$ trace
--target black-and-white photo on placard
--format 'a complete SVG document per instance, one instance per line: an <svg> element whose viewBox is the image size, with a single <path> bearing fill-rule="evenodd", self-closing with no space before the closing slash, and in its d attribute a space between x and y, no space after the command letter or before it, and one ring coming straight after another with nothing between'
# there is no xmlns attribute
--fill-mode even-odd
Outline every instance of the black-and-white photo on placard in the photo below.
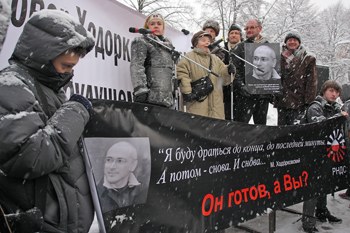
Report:
<svg viewBox="0 0 350 233"><path fill-rule="evenodd" d="M245 59L254 65L245 65L245 83L248 88L248 91L252 94L272 94L279 93L281 88L280 63L280 45L277 43L265 43L261 44L257 43L245 43Z"/></svg>
<svg viewBox="0 0 350 233"><path fill-rule="evenodd" d="M150 147L149 139L142 137L138 138L85 138L85 143L90 162L94 173L95 184L97 188L98 197L102 213L136 204L141 204L146 203L148 190L150 179L151 164Z"/></svg>

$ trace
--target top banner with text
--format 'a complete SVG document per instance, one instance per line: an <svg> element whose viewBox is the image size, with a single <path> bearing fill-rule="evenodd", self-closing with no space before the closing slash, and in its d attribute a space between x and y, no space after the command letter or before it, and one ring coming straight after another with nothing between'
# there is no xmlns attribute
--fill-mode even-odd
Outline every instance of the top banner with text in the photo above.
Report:
<svg viewBox="0 0 350 233"><path fill-rule="evenodd" d="M33 13L43 9L56 9L64 11L68 13L83 25L85 29L93 35L96 43L94 48L89 54L79 61L79 63L74 69L74 78L66 85L65 89L67 96L74 94L81 94L88 98L124 101L132 102L132 87L130 75L131 44L133 39L142 35L135 33L130 33L128 28L133 27L141 28L144 24L146 16L114 0L32 0L9 0L11 12L2 16L4 25L0 25L0 70L9 65L8 60L11 56L13 52L18 39L26 22ZM191 35L186 35L166 24L165 36L171 40L177 51L186 52L190 50L191 46Z"/></svg>
<svg viewBox="0 0 350 233"><path fill-rule="evenodd" d="M142 154L142 161L137 164L143 172L134 172L137 179L147 185L146 196L143 204L135 203L129 206L106 211L102 210L106 232L122 232L126 229L137 229L141 232L148 232L147 229L158 230L163 227L177 229L182 231L199 232L212 231L229 227L256 217L269 209L279 209L317 196L346 188L348 184L349 159L346 153L344 134L342 129L345 118L341 117L314 124L279 127L252 125L208 118L149 105L103 100L92 101L96 113L86 129L85 136L87 151L95 178L96 186L104 176L99 168L103 162L96 165L96 161L102 161L104 150L100 145L110 146L113 142L123 140L139 140L132 143L139 146L141 141L145 146L138 149ZM150 172L146 173L147 159L145 154L150 154ZM99 198L103 195L97 191ZM105 143L93 143L97 141Z"/></svg>

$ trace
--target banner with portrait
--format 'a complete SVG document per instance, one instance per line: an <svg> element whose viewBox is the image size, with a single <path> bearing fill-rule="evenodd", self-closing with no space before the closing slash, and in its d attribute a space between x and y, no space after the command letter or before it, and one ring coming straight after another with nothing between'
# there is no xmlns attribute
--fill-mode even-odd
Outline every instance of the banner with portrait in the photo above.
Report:
<svg viewBox="0 0 350 233"><path fill-rule="evenodd" d="M277 43L244 43L245 51L245 59L254 65L245 65L245 83L248 89L248 92L252 94L273 94L280 93L281 88L280 63L281 56L280 55L280 45Z"/></svg>
<svg viewBox="0 0 350 233"><path fill-rule="evenodd" d="M95 201L101 208L102 198L106 191L101 191L100 186L107 176L113 176L109 166L124 158L120 147L112 153L110 148L121 143L133 145L127 147L129 151L135 151L131 161L138 160L137 165L130 163L129 172L139 183L142 201L130 202L130 195L124 201L127 205L110 210L102 209L100 213L105 232L156 232L168 230L179 232L203 232L215 229L224 229L253 218L272 209L283 208L323 194L347 188L348 184L349 159L347 155L343 129L344 117L334 118L324 122L305 125L272 127L268 126L247 124L208 118L150 105L96 99L93 103L96 113L87 126L85 134L86 152L91 175L96 194ZM110 180L105 186L108 190L113 182L117 184L118 179ZM125 190L119 186L116 191ZM107 159L112 154L113 158Z"/></svg>

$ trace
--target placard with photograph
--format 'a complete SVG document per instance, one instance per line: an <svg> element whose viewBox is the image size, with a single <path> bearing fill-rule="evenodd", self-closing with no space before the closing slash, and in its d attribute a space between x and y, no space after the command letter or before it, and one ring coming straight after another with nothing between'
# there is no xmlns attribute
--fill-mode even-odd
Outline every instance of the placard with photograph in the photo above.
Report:
<svg viewBox="0 0 350 233"><path fill-rule="evenodd" d="M280 45L277 43L265 43L261 44L257 43L245 43L245 59L255 66L247 65L245 67L245 83L248 89L249 93L254 94L275 94L280 92L281 88L280 63Z"/></svg>

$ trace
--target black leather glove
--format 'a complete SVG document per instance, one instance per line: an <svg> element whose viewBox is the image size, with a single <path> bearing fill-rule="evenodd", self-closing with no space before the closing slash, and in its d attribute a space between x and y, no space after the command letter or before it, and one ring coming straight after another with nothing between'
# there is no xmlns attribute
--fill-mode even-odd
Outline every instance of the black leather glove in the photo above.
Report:
<svg viewBox="0 0 350 233"><path fill-rule="evenodd" d="M236 67L231 63L229 63L228 67L227 65L228 72L230 75L233 74L237 73L236 72Z"/></svg>
<svg viewBox="0 0 350 233"><path fill-rule="evenodd" d="M140 102L142 103L147 102L148 98L148 93L142 93L142 94L135 96L134 97L134 101L136 102Z"/></svg>
<svg viewBox="0 0 350 233"><path fill-rule="evenodd" d="M180 55L180 52L176 51L177 50L172 50L171 53L173 61L175 62L179 59Z"/></svg>
<svg viewBox="0 0 350 233"><path fill-rule="evenodd" d="M198 99L197 95L193 93L188 93L190 94L183 94L183 98L185 102L199 101L198 100Z"/></svg>
<svg viewBox="0 0 350 233"><path fill-rule="evenodd" d="M91 103L88 99L81 95L77 94L74 94L70 97L69 101L73 101L81 103L88 111L91 116L92 109L92 105Z"/></svg>

